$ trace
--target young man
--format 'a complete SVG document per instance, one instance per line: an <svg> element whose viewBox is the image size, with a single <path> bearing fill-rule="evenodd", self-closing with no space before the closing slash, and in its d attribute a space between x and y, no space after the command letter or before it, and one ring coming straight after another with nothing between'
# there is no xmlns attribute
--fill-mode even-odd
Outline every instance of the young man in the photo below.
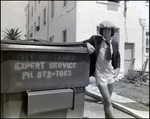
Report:
<svg viewBox="0 0 150 119"><path fill-rule="evenodd" d="M115 25L112 23L108 21L104 21L100 23L100 35L94 35L89 38L89 39L84 41L84 43L87 47L89 53L91 57L90 68L90 76L94 76L96 80L96 83L102 95L104 102L104 107L105 117L108 118L114 118L113 109L111 102L111 97L113 90L114 86L113 84L117 78L118 75L120 70L120 54L118 48L118 43L112 39L113 34L114 36L115 30Z"/></svg>

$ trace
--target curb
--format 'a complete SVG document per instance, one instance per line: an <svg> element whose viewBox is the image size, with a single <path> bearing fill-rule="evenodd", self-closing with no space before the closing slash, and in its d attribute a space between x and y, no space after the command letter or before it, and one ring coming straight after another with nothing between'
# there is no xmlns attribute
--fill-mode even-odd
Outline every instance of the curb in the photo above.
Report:
<svg viewBox="0 0 150 119"><path fill-rule="evenodd" d="M136 110L129 107L123 105L123 103L125 104L127 102L137 103L137 105L138 105L142 106L138 108L140 109L141 108L145 108L145 106L141 104L138 103L137 102L127 98L121 96L114 93L113 93L115 96L116 98L117 96L119 100L115 99L117 100L114 99L114 101L112 98L112 105L116 108L124 112L137 118L149 118L149 111L142 111ZM98 91L99 91L98 88L97 89L94 85L93 87L88 88L90 89L86 88L85 93L87 95L98 100L104 101L103 100L103 99L101 95ZM121 100L119 103L120 98ZM149 108L147 109L149 110Z"/></svg>

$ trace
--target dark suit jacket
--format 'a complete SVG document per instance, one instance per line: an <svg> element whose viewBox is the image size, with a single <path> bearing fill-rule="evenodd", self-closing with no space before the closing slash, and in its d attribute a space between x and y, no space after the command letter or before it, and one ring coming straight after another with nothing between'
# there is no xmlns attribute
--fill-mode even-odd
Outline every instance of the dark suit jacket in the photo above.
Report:
<svg viewBox="0 0 150 119"><path fill-rule="evenodd" d="M99 53L101 43L103 39L102 36L98 35L92 35L90 39L83 41L85 47L87 42L94 46L95 50L95 52L90 55L90 76L94 76L95 68L96 61ZM118 48L118 42L114 40L112 40L112 46L113 50L112 59L112 65L114 69L119 68L120 68L120 54Z"/></svg>

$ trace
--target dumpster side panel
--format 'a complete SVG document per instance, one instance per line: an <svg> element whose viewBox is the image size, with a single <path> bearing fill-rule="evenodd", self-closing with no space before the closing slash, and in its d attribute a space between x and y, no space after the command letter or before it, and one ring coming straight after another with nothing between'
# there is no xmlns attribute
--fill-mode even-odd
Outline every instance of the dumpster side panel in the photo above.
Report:
<svg viewBox="0 0 150 119"><path fill-rule="evenodd" d="M77 87L75 88L76 92L75 101L75 105L74 110L70 110L70 108L67 113L67 118L70 118L75 117L79 118L83 117L84 107L84 102L85 92L85 88L83 87Z"/></svg>
<svg viewBox="0 0 150 119"><path fill-rule="evenodd" d="M89 82L89 74L90 60L89 55L86 47L82 47L82 43L80 44L71 44L73 45L65 44L52 44L42 43L44 44L36 43L26 43L20 42L20 43L12 41L6 43L7 41L1 43L1 106L2 110L1 113L1 117L8 118L13 118L11 117L20 118L45 118L43 117L52 118L66 118L77 117L81 118L83 117L85 89ZM33 113L35 115L29 115Z"/></svg>
<svg viewBox="0 0 150 119"><path fill-rule="evenodd" d="M2 82L1 84L2 88L1 89L2 93L11 92L20 92L28 90L35 90L54 89L58 88L71 87L84 86L88 85L89 62L88 60L89 55L85 54L55 53L48 53L20 52L3 52L3 57L2 55L3 60L1 63L2 74L1 77Z"/></svg>
<svg viewBox="0 0 150 119"><path fill-rule="evenodd" d="M3 113L2 117L7 118L13 118L11 117L18 118L37 118L42 118L46 117L53 118L69 118L74 117L79 118L83 117L84 108L84 104L85 88L83 87L78 87L73 89L75 89L75 96L74 105L74 109L65 109L51 110L40 113L37 113L36 111L38 110L33 110L36 112L34 113L36 114L27 116L28 108L28 102L27 98L28 98L26 93L10 93L2 94L1 98L2 97L3 98L2 103L4 108L2 108L3 112ZM62 100L62 97L66 96L62 94L63 96L59 95L59 96L58 100ZM71 97L69 100L69 102L71 102L73 101ZM41 103L37 103L38 107L40 104ZM63 105L59 105L57 106L61 106ZM43 101L41 104L44 103ZM50 103L52 103L51 100ZM45 109L47 107L46 105ZM69 90L71 90L70 88ZM52 92L54 92L53 90ZM70 93L69 94L70 96ZM72 96L72 93L71 94Z"/></svg>

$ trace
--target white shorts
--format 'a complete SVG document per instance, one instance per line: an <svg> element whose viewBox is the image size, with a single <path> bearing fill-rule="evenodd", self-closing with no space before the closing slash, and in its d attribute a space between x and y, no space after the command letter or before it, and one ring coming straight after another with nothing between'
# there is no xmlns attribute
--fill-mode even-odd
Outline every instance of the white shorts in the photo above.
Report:
<svg viewBox="0 0 150 119"><path fill-rule="evenodd" d="M114 76L108 79L104 78L96 78L96 83L97 87L99 83L101 86L108 86L106 85L111 84L115 82L115 79L113 78Z"/></svg>

